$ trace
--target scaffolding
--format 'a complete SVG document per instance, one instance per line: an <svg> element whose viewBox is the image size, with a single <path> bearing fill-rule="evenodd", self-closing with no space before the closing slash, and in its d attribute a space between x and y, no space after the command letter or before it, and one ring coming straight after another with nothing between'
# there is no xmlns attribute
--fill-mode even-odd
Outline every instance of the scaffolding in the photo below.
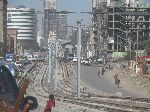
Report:
<svg viewBox="0 0 150 112"><path fill-rule="evenodd" d="M135 50L139 49L142 50L144 49L142 43L148 39L150 34L150 8L136 7L110 7L107 9L108 15L108 36L109 38L113 37L114 39L114 43L109 43L108 48L109 50L116 51L120 51ZM138 48L135 46L140 46ZM139 42L139 45L138 44Z"/></svg>

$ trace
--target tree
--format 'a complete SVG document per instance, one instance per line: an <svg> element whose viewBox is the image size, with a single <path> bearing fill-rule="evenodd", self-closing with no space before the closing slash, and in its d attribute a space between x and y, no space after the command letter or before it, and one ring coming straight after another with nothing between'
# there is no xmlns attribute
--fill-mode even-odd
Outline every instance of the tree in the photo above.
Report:
<svg viewBox="0 0 150 112"><path fill-rule="evenodd" d="M135 51L127 51L127 55L124 57L126 61L127 60L133 60L136 55Z"/></svg>
<svg viewBox="0 0 150 112"><path fill-rule="evenodd" d="M150 53L150 39L149 39L147 41L146 40L144 45L145 51L145 55L146 53L149 57Z"/></svg>

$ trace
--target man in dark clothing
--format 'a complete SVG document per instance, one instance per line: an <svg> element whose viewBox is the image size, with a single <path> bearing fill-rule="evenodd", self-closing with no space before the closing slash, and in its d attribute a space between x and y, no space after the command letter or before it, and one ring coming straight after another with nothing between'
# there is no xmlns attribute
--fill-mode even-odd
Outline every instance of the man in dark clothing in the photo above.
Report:
<svg viewBox="0 0 150 112"><path fill-rule="evenodd" d="M115 83L119 89L120 85L119 87L120 84L120 80L117 78L115 81Z"/></svg>
<svg viewBox="0 0 150 112"><path fill-rule="evenodd" d="M118 87L119 89L120 85L119 87L120 82L120 78L119 80L118 75L115 74L114 79L115 79L115 83Z"/></svg>
<svg viewBox="0 0 150 112"><path fill-rule="evenodd" d="M104 75L105 70L106 69L102 68L102 75Z"/></svg>
<svg viewBox="0 0 150 112"><path fill-rule="evenodd" d="M98 76L100 79L100 70L98 70Z"/></svg>

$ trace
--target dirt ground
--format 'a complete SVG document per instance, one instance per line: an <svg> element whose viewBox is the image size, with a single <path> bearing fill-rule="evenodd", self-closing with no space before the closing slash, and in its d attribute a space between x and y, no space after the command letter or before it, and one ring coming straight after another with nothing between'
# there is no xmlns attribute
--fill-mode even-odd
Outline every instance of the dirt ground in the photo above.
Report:
<svg viewBox="0 0 150 112"><path fill-rule="evenodd" d="M126 88L131 89L135 90L133 91L142 92L140 93L144 94L145 97L150 97L150 76L148 75L146 76L137 74L133 71L128 69L121 69L120 67L116 66L114 66L113 69L114 74L117 74L119 78L121 81L122 83L123 81L123 86L126 86Z"/></svg>

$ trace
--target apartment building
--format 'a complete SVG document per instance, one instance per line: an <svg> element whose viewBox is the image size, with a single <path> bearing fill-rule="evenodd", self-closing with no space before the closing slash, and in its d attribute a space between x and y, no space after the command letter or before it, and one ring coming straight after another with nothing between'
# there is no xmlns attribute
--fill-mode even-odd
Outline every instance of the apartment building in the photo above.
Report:
<svg viewBox="0 0 150 112"><path fill-rule="evenodd" d="M24 6L18 6L20 7L12 8L8 8L7 11L8 11L7 14L7 25L8 29L11 28L17 29L18 33L17 38L17 45L20 45L21 46L23 51L22 52L22 53L27 50L34 50L36 46L35 47L37 35L37 17L35 11L35 9L23 7Z"/></svg>
<svg viewBox="0 0 150 112"><path fill-rule="evenodd" d="M7 0L0 0L0 56L3 56L4 53L7 52Z"/></svg>

